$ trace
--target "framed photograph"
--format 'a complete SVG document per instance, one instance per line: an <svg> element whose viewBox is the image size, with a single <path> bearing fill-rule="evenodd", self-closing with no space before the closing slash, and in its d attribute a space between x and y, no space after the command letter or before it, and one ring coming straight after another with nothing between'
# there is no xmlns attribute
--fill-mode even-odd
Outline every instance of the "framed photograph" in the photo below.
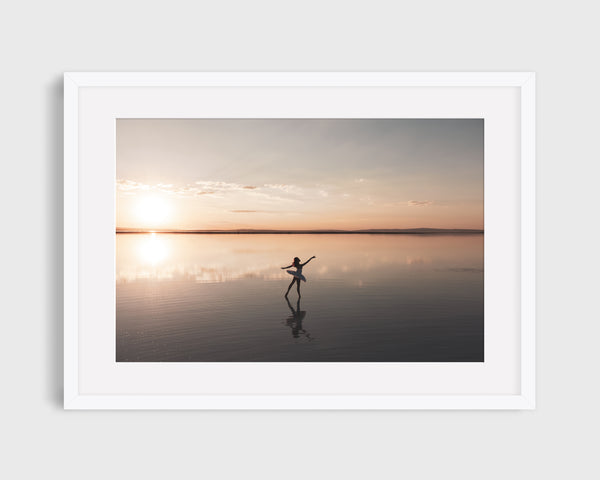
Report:
<svg viewBox="0 0 600 480"><path fill-rule="evenodd" d="M65 242L64 407L68 409L535 409L535 75L531 73L212 73L65 73L65 91Z"/></svg>

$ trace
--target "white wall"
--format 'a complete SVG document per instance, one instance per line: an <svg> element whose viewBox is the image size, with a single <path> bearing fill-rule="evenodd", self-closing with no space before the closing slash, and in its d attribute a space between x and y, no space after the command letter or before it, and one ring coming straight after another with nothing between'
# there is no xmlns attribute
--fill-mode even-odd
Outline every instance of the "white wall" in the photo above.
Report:
<svg viewBox="0 0 600 480"><path fill-rule="evenodd" d="M46 2L8 2L3 5L0 32L2 82L0 107L2 166L2 331L0 353L3 393L0 420L0 475L4 478L327 478L548 478L592 478L597 471L598 383L596 347L600 330L596 306L598 257L596 250L598 161L598 16L591 2L462 1L365 2L329 1L167 2L108 0L93 2L55 0ZM538 73L538 305L538 410L531 412L66 412L61 409L62 121L61 73L70 70L400 70L409 71L532 70Z"/></svg>

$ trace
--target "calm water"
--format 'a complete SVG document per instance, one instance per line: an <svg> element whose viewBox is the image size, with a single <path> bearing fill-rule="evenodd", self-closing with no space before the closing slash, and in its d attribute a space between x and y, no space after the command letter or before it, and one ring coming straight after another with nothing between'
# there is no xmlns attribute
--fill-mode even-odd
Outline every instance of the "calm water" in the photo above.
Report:
<svg viewBox="0 0 600 480"><path fill-rule="evenodd" d="M284 235L118 234L117 238L116 333L117 361L179 361L226 362L230 361L319 362L483 361L483 235ZM295 255L303 261L313 255L318 256L302 270L308 281L302 284L300 303L294 286L287 302L283 295L293 277L279 267L290 265Z"/></svg>

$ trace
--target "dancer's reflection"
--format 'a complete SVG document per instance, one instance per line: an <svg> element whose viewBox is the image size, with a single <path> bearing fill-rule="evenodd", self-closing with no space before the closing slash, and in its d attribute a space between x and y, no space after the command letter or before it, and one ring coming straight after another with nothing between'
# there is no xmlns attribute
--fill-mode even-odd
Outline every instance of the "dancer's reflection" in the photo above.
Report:
<svg viewBox="0 0 600 480"><path fill-rule="evenodd" d="M300 311L300 298L298 298L296 309L294 309L287 297L285 297L288 305L292 313L292 315L286 319L286 325L291 328L293 337L298 339L302 334L310 341L313 339L308 332L304 329L302 324L303 320L306 315L306 311Z"/></svg>

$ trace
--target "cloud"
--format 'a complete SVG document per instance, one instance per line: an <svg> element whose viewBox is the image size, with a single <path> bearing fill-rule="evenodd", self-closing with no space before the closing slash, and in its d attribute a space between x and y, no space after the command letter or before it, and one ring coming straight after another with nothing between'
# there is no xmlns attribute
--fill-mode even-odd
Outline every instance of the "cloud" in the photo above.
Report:
<svg viewBox="0 0 600 480"><path fill-rule="evenodd" d="M253 192L260 187L250 185L243 185L235 183L218 181L198 181L181 185L167 184L160 183L154 184L147 184L131 180L123 179L117 179L116 184L117 189L127 195L134 195L138 192L159 192L182 197L210 196L217 198L223 198L223 195L228 192Z"/></svg>
<svg viewBox="0 0 600 480"><path fill-rule="evenodd" d="M411 200L407 202L408 206L413 207L425 207L433 205L434 202L432 201L421 201Z"/></svg>
<svg viewBox="0 0 600 480"><path fill-rule="evenodd" d="M354 180L356 181L354 182L359 183L363 183L367 181L363 178L359 178Z"/></svg>
<svg viewBox="0 0 600 480"><path fill-rule="evenodd" d="M230 213L252 213L269 214L280 215L284 214L289 215L299 215L303 213L296 211L274 210L261 210L239 209L235 209L233 210L229 210Z"/></svg>
<svg viewBox="0 0 600 480"><path fill-rule="evenodd" d="M306 197L306 190L295 185L285 184L264 184L259 192L252 191L251 193L255 196L261 197L270 201L281 202L296 202L300 200L299 196Z"/></svg>
<svg viewBox="0 0 600 480"><path fill-rule="evenodd" d="M141 190L148 190L152 187L150 185L146 185L142 183L134 181L122 179L117 179L116 183L117 189L122 191L129 192Z"/></svg>
<svg viewBox="0 0 600 480"><path fill-rule="evenodd" d="M267 189L277 190L290 194L300 194L304 191L302 189L294 185L284 184L264 184L264 187L269 188Z"/></svg>
<svg viewBox="0 0 600 480"><path fill-rule="evenodd" d="M263 184L263 190L269 191L269 189L272 193L265 193L263 194L279 200L288 201L297 201L303 199L326 198L330 196L329 189L334 187L333 185L316 183L314 186L303 188L295 185L285 184ZM278 197L273 197L274 190L281 195L285 193L284 198Z"/></svg>
<svg viewBox="0 0 600 480"><path fill-rule="evenodd" d="M179 197L184 197L207 196L217 198L222 198L221 192L214 189L205 189L199 188L194 185L187 184L182 186L174 187L167 191L163 190L164 194L165 193L173 194Z"/></svg>
<svg viewBox="0 0 600 480"><path fill-rule="evenodd" d="M162 193L183 198L198 197L223 198L228 195L233 194L247 195L265 201L280 203L285 202L299 202L299 195L304 195L305 191L297 186L281 184L267 184L263 186L247 185L230 182L203 180L179 185L158 183L154 184L147 184L131 180L117 179L116 186L121 193L129 196L147 192Z"/></svg>
<svg viewBox="0 0 600 480"><path fill-rule="evenodd" d="M196 181L194 185L198 185L201 188L219 191L223 192L228 191L252 190L258 187L247 185L243 185L235 183L218 181Z"/></svg>
<svg viewBox="0 0 600 480"><path fill-rule="evenodd" d="M279 195L275 195L271 193L262 192L258 191L249 191L246 193L253 197L257 198L271 202L279 203L284 202L298 202L298 199L294 198L286 198Z"/></svg>

